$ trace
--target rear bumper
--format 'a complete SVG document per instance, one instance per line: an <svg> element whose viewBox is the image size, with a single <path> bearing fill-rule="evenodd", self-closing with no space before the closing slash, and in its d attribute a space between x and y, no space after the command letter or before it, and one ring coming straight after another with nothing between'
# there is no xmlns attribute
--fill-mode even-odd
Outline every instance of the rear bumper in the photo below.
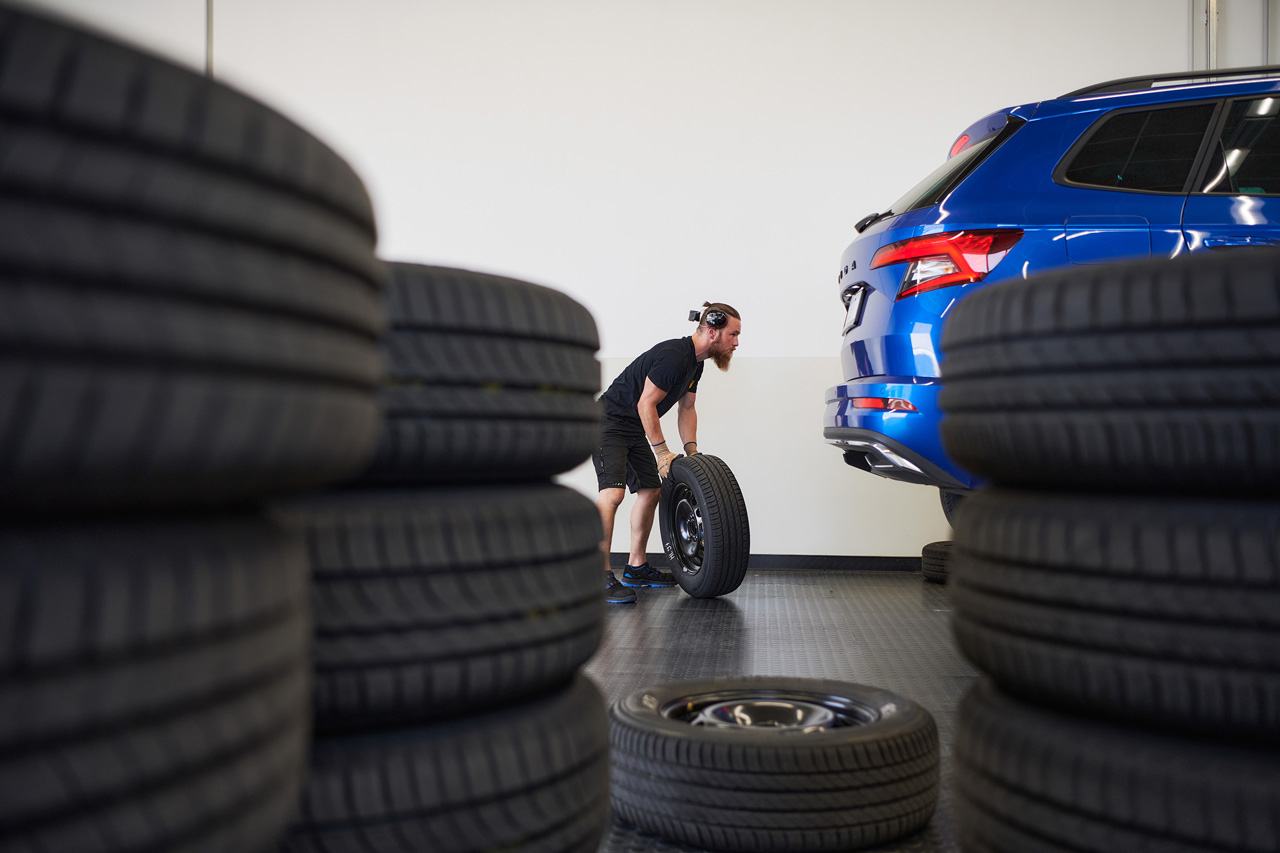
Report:
<svg viewBox="0 0 1280 853"><path fill-rule="evenodd" d="M941 446L938 425L941 414L937 407L938 380L914 377L895 382L889 377L875 377L876 381L851 382L828 389L823 435L825 440L842 451L847 464L886 478L947 489L964 490L974 488L980 481L950 460ZM858 397L879 397L905 399L917 408L916 412L855 409L850 400Z"/></svg>
<svg viewBox="0 0 1280 853"><path fill-rule="evenodd" d="M918 484L958 490L968 490L969 486L893 440L873 431L846 427L829 427L824 429L824 437L828 443L844 451L845 462L851 466L889 479Z"/></svg>

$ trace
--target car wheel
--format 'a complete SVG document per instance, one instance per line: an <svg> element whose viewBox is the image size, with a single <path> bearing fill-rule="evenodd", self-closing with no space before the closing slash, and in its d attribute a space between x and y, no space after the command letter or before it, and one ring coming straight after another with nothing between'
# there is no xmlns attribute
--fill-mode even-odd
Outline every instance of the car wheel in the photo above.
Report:
<svg viewBox="0 0 1280 853"><path fill-rule="evenodd" d="M1080 267L987 288L958 303L943 332L942 437L949 454L966 470L1006 485L1098 491L1192 492L1236 495L1276 493L1280 477L1280 274L1276 253L1260 250L1192 258Z"/></svg>
<svg viewBox="0 0 1280 853"><path fill-rule="evenodd" d="M374 391L382 376L376 341L385 319L380 288L385 271L374 255L375 231L367 194L355 174L333 151L285 118L231 88L144 52L36 15L7 8L0 10L0 109L4 142L0 171L0 440L6 450L0 464L0 508L10 511L226 505L331 482L358 470L371 454L379 417Z"/></svg>
<svg viewBox="0 0 1280 853"><path fill-rule="evenodd" d="M1082 501L1077 496L992 489L977 493L966 508L966 521L957 532L950 576L954 631L963 653L1007 690L1043 703L1207 733L1226 730L1237 736L1280 738L1280 609L1280 565L1273 544L1280 539L1280 514L1275 503L1109 496Z"/></svg>
<svg viewBox="0 0 1280 853"><path fill-rule="evenodd" d="M385 415L374 460L362 480L381 483L422 483L544 479L568 470L590 456L597 437L600 409L595 397L600 388L597 327L588 310L562 292L522 281L463 270L393 262L389 287L388 310L391 326L385 337L388 380L380 395Z"/></svg>
<svg viewBox="0 0 1280 853"><path fill-rule="evenodd" d="M960 844L964 850L1006 853L1111 853L1137 850L1165 853L1192 851L1262 851L1280 848L1274 817L1280 810L1280 766L1273 751L1222 740L1173 737L1030 706L1005 696L983 679L963 699L958 716L954 783Z"/></svg>
<svg viewBox="0 0 1280 853"><path fill-rule="evenodd" d="M93 850L117 853L168 850L273 850L295 810L303 782L309 727L310 628L306 556L300 540L254 516L174 521L59 522L0 530L0 741L0 848L7 850Z"/></svg>
<svg viewBox="0 0 1280 853"><path fill-rule="evenodd" d="M948 567L952 546L952 541L941 541L928 544L922 549L922 573L925 580L935 583L946 584L949 572Z"/></svg>
<svg viewBox="0 0 1280 853"><path fill-rule="evenodd" d="M604 701L592 682L579 674L568 687L531 702L423 727L317 738L312 748L310 777L302 801L302 817L288 835L283 849L295 853L399 853L513 850L579 853L596 850L608 823L608 737Z"/></svg>
<svg viewBox="0 0 1280 853"><path fill-rule="evenodd" d="M755 676L687 681L638 690L614 705L610 712L613 804L620 819L673 841L704 849L776 851L844 850L878 845L920 830L932 816L938 795L938 741L934 719L913 701L878 688L818 679Z"/></svg>
<svg viewBox="0 0 1280 853"><path fill-rule="evenodd" d="M712 598L735 591L745 579L750 552L750 530L745 504L736 477L720 458L704 454L675 459L661 490L659 505L659 525L665 551L677 581L685 592L697 598Z"/></svg>
<svg viewBox="0 0 1280 853"><path fill-rule="evenodd" d="M939 491L941 505L943 509L945 518L950 526L955 527L955 516L968 493L940 488Z"/></svg>
<svg viewBox="0 0 1280 853"><path fill-rule="evenodd" d="M281 517L302 532L311 553L315 618L315 711L318 730L346 729L437 719L516 700L565 681L597 649L602 631L600 520L596 506L576 492L552 484L496 487L462 487L392 491L345 491L301 499L281 508Z"/></svg>

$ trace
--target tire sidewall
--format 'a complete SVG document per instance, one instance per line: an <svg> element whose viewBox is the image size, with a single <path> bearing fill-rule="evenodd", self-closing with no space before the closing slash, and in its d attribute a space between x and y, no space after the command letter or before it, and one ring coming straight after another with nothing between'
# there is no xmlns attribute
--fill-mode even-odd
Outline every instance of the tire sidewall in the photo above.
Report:
<svg viewBox="0 0 1280 853"><path fill-rule="evenodd" d="M689 467L693 463L690 457L682 456L673 461L660 498L660 511L663 521L661 530L664 549L678 583L685 592L696 597L707 586L709 578L715 574L718 554L714 538L704 535L711 515L719 512L716 497L703 489L697 478ZM703 557L701 569L695 574L689 574L683 568L673 545L675 532L672 515L678 486L683 486L688 489L696 500L703 519Z"/></svg>
<svg viewBox="0 0 1280 853"><path fill-rule="evenodd" d="M733 584L732 589L722 589L726 574L736 568L726 564L724 552L714 536L706 535L705 531L712 529L725 531L727 535L736 535L738 525L732 523L732 512L722 504L731 496L717 495L713 489L705 487L698 473L706 469L700 453L697 457L678 457L673 461L667 478L663 482L659 503L659 524L664 550L676 581L687 594L696 598L709 598L730 592L740 584ZM695 575L683 571L674 546L674 529L672 516L677 486L687 487L697 502L702 517L704 530L702 567ZM704 457L713 460L723 466L723 462L715 457ZM712 485L708 477L707 486Z"/></svg>

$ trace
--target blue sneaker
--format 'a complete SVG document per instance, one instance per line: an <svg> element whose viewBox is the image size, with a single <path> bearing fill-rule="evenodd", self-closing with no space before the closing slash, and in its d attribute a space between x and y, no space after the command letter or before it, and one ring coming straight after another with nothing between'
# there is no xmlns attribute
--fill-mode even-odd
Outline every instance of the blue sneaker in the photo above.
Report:
<svg viewBox="0 0 1280 853"><path fill-rule="evenodd" d="M655 569L646 562L640 566L634 567L628 564L623 573L621 583L624 587L672 587L677 584L672 574Z"/></svg>
<svg viewBox="0 0 1280 853"><path fill-rule="evenodd" d="M605 601L608 603L634 603L636 600L636 594L633 590L625 588L618 581L611 571L606 571Z"/></svg>

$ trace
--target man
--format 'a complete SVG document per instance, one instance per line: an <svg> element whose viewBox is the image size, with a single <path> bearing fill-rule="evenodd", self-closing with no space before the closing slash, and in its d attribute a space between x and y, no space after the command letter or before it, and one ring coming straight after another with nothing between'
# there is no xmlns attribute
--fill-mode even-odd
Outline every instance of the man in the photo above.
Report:
<svg viewBox="0 0 1280 853"><path fill-rule="evenodd" d="M711 358L722 371L727 369L739 339L741 323L739 312L724 303L705 303L701 316L691 312L699 324L693 336L664 341L637 358L619 375L600 398L604 405L600 443L593 455L599 490L598 506L602 519L606 574L606 602L627 604L637 599L633 587L674 587L674 576L650 567L645 554L659 498L660 486L677 454L668 449L659 418L678 403L677 425L686 455L697 453L696 393L705 360ZM624 486L637 496L630 518L630 555L620 583L608 565L615 514L624 497Z"/></svg>

